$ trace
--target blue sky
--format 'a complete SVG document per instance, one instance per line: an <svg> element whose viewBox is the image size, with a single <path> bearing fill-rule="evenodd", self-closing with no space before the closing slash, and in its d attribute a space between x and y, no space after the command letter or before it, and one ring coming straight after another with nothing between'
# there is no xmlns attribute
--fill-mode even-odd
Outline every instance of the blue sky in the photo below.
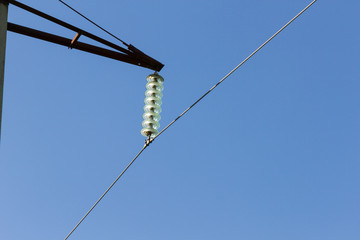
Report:
<svg viewBox="0 0 360 240"><path fill-rule="evenodd" d="M151 145L69 239L181 240L186 239L206 240L225 239L267 240L300 239L353 240L360 238L360 124L360 83L359 58L360 52L359 1L319 1L314 6ZM144 144L144 137L140 134L146 78L152 71L8 32L2 135L0 157L0 238L6 240L63 239L117 176ZM165 78L161 127L165 126L310 2L306 1L267 0L245 1L239 0L155 1L135 0L96 2L66 1L105 28L165 64L160 74ZM56 1L23 1L27 4L110 40L107 36ZM72 38L74 33L11 6L9 10L9 21Z"/></svg>

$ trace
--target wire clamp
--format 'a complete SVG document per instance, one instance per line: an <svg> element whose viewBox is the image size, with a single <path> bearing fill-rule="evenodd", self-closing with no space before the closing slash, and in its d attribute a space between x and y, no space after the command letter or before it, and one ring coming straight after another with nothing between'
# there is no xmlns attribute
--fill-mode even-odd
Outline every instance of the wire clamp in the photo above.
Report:
<svg viewBox="0 0 360 240"><path fill-rule="evenodd" d="M154 139L149 136L145 141L145 146L147 147L148 146L152 143Z"/></svg>

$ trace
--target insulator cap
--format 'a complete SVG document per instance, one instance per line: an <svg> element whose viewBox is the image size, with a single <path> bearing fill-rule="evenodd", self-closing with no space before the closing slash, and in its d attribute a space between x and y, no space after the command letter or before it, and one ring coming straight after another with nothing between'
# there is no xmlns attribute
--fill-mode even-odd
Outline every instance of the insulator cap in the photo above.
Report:
<svg viewBox="0 0 360 240"><path fill-rule="evenodd" d="M157 97L161 99L163 95L161 91L154 89L148 89L147 91L146 89L145 96L148 97Z"/></svg>
<svg viewBox="0 0 360 240"><path fill-rule="evenodd" d="M151 128L144 128L141 130L141 134L146 137L154 137L158 134L158 130Z"/></svg>
<svg viewBox="0 0 360 240"><path fill-rule="evenodd" d="M155 120L145 120L142 122L142 126L145 128L149 128L158 129L160 126L159 122Z"/></svg>
<svg viewBox="0 0 360 240"><path fill-rule="evenodd" d="M155 104L148 104L144 106L144 112L154 112L159 114L159 112L160 114L162 110L160 106Z"/></svg>
<svg viewBox="0 0 360 240"><path fill-rule="evenodd" d="M148 105L148 104L151 105L155 104L156 105L161 106L162 104L162 102L160 98L156 97L146 97L144 101L144 103Z"/></svg>
<svg viewBox="0 0 360 240"><path fill-rule="evenodd" d="M157 82L149 82L146 84L146 88L148 89L152 89L160 91L162 91L164 88L162 84L163 83Z"/></svg>
<svg viewBox="0 0 360 240"><path fill-rule="evenodd" d="M163 83L164 81L163 77L158 74L159 73L155 73L153 74L152 74L148 76L146 77L148 78L146 78L148 82L153 82L151 81L159 82Z"/></svg>
<svg viewBox="0 0 360 240"><path fill-rule="evenodd" d="M146 120L151 120L160 121L161 117L160 114L159 114L155 112L145 112L143 115L143 119Z"/></svg>

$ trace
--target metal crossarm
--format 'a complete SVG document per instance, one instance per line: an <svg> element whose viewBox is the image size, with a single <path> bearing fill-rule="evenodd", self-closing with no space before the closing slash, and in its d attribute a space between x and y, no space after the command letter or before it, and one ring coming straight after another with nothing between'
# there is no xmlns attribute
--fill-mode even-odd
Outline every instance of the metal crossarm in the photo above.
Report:
<svg viewBox="0 0 360 240"><path fill-rule="evenodd" d="M15 24L9 22L7 27L9 31L17 33L42 40L48 41L49 42L79 50L98 55L127 63L137 65L143 67L152 69L152 66L147 63L143 61L139 61L138 59L128 55L115 51L99 47L85 43L77 41L72 41L75 39L71 39L44 32Z"/></svg>
<svg viewBox="0 0 360 240"><path fill-rule="evenodd" d="M147 68L160 72L164 65L163 64L147 55L133 46L125 43L123 44L129 49L126 49L102 38L88 32L63 21L15 0L2 0L20 8L57 24L73 31L76 32L76 37L65 46L81 50L128 63ZM8 30L14 32L32 37L39 38L43 40L63 45L63 43L67 42L67 39L52 34L43 32L22 26L8 23ZM80 35L85 36L100 43L101 43L118 51L116 55L116 52L84 43L77 42Z"/></svg>

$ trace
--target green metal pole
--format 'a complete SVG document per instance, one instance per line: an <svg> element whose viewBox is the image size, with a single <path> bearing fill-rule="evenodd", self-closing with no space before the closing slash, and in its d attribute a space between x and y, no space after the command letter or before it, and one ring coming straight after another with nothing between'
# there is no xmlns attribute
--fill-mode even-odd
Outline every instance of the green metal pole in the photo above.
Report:
<svg viewBox="0 0 360 240"><path fill-rule="evenodd" d="M1 138L2 115L3 97L4 80L5 60L6 45L7 27L8 8L8 4L4 1L0 0L0 140Z"/></svg>

